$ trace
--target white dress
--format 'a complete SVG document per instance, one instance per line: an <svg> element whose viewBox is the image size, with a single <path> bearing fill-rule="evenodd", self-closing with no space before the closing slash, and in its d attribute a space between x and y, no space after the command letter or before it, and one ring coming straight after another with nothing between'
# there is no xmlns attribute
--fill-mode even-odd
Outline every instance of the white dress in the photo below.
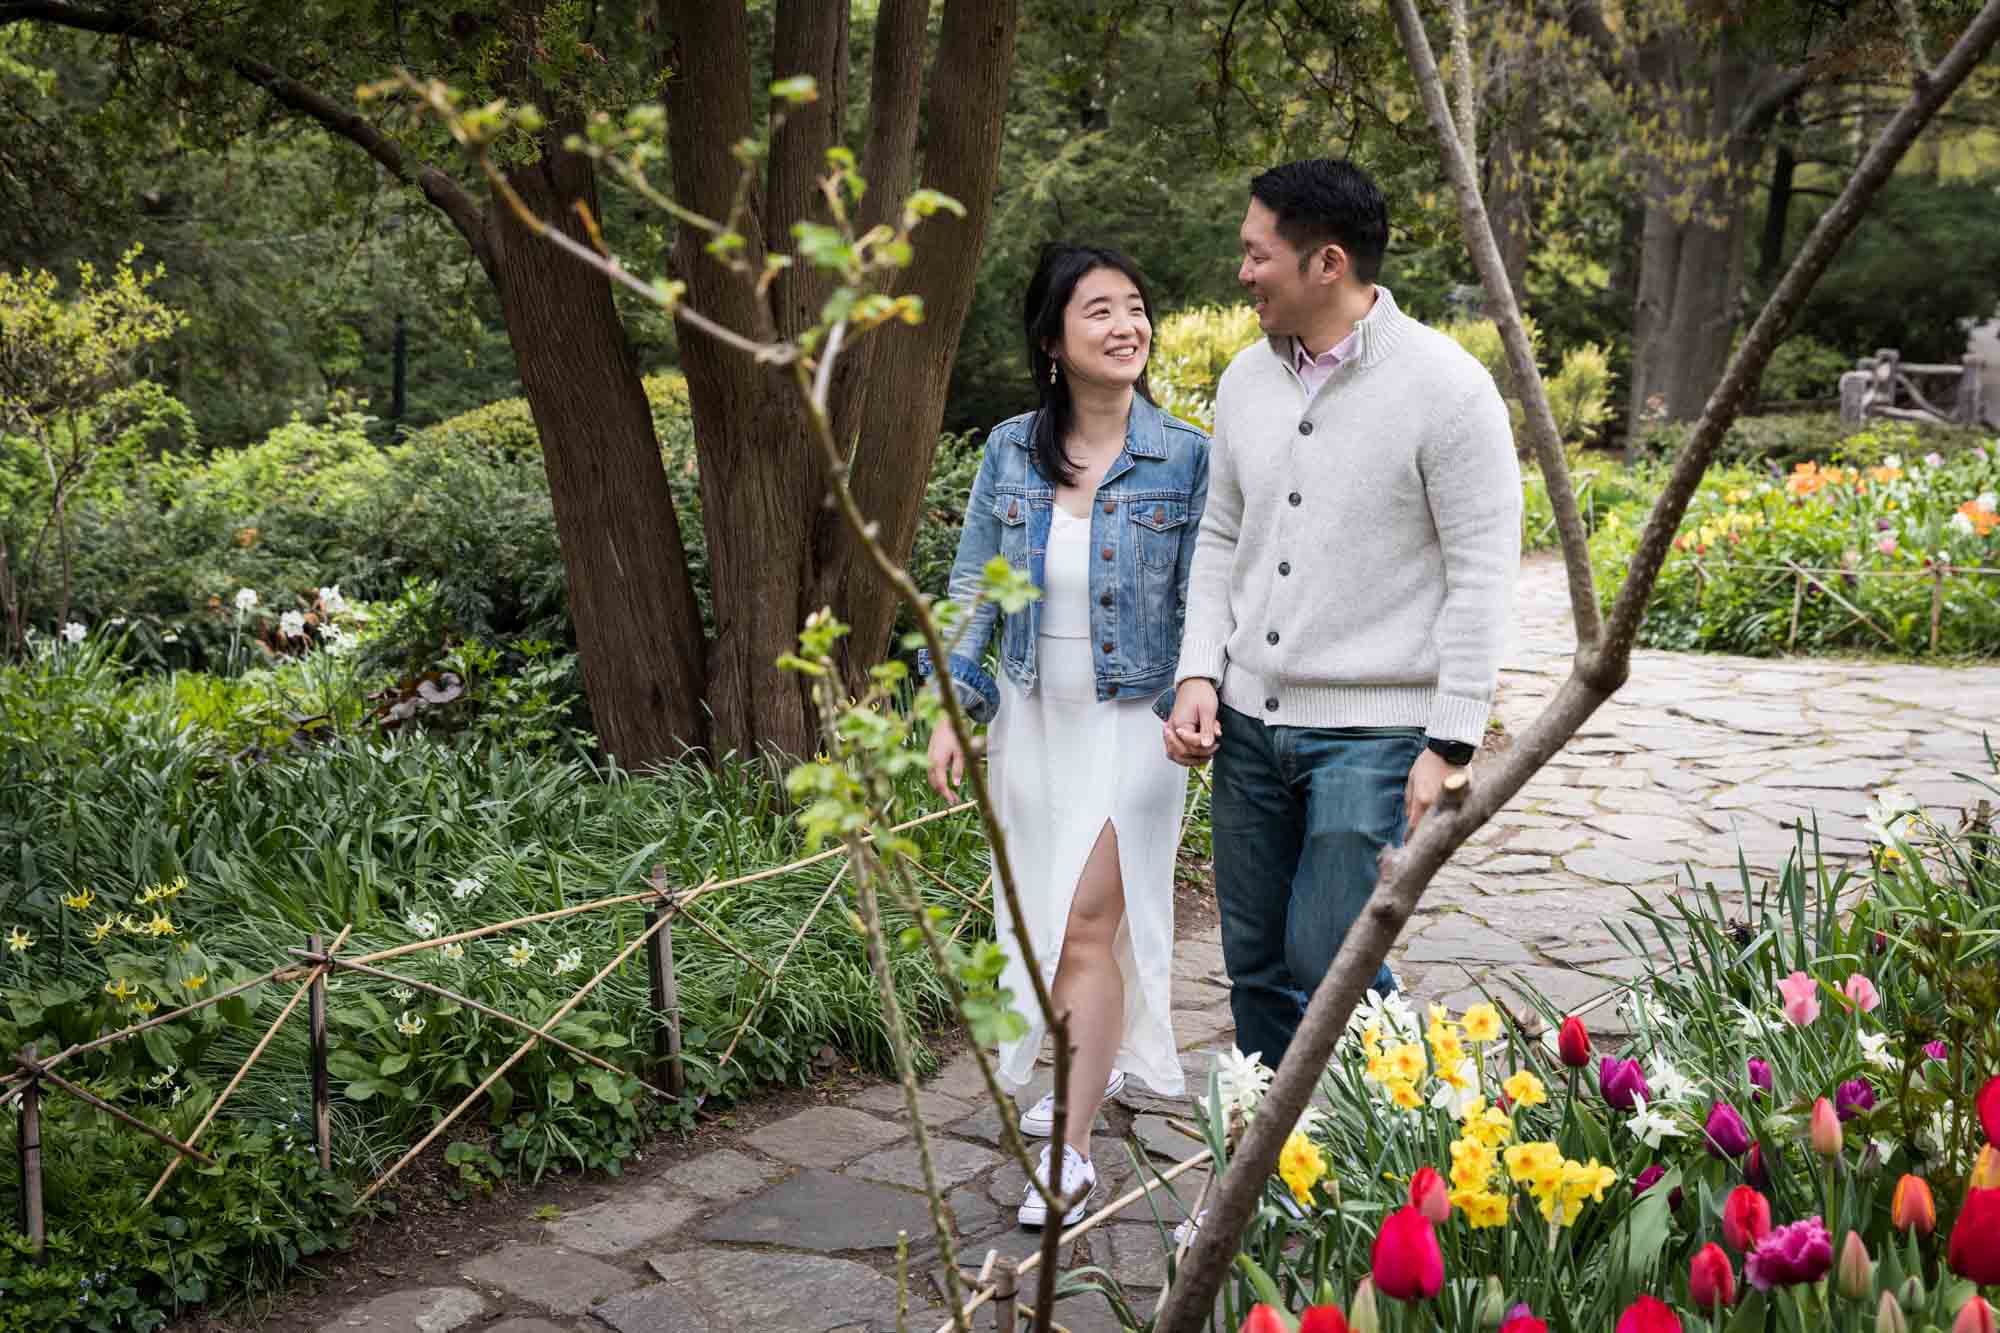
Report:
<svg viewBox="0 0 2000 1333"><path fill-rule="evenodd" d="M1184 1081L1170 1020L1174 869L1187 783L1186 771L1167 758L1150 697L1096 699L1088 588L1091 524L1056 505L1046 551L1036 690L1026 694L999 672L1001 703L988 738L989 776L1036 957L1052 984L1078 878L1107 821L1115 828L1126 910L1114 947L1124 981L1124 1032L1114 1064L1165 1097L1183 1095ZM1000 1047L999 1076L1012 1091L1028 1084L1047 1035L996 878L993 906L998 937L1009 958L1002 980L1030 1025L1027 1034Z"/></svg>

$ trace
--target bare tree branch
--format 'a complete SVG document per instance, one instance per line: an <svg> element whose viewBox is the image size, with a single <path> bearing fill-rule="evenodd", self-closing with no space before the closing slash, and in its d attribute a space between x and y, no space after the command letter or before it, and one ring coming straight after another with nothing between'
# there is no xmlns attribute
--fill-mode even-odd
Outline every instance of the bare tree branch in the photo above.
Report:
<svg viewBox="0 0 2000 1333"><path fill-rule="evenodd" d="M1250 1213L1350 1016L1434 874L1452 852L1525 784L1609 695L1590 680L1623 677L1637 624L1677 526L1715 448L1757 382L1785 328L1918 134L2000 38L2000 0L1988 0L1943 61L1930 72L1880 135L1832 208L1824 214L1732 359L1654 509L1601 647L1578 654L1602 660L1580 665L1506 755L1467 792L1459 809L1432 812L1404 848L1384 853L1382 879L1314 994L1286 1057L1225 1174L1155 1329L1160 1333L1193 1333L1205 1323ZM1407 35L1418 23L1412 0L1396 0L1399 24ZM1434 69L1423 82L1428 100L1442 97Z"/></svg>

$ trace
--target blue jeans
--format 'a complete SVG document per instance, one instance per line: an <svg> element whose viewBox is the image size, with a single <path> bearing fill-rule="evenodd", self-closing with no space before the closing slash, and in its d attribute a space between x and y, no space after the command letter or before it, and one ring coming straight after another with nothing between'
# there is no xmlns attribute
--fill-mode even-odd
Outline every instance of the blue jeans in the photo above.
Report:
<svg viewBox="0 0 2000 1333"><path fill-rule="evenodd" d="M1326 729L1272 726L1225 706L1221 707L1222 737L1214 768L1212 815L1216 883L1237 1047L1274 1068L1281 1062L1314 991L1376 886L1378 853L1387 845L1400 845L1406 832L1405 789L1410 770L1425 746L1424 732L1417 728ZM1385 963L1373 984L1385 994L1395 984Z"/></svg>

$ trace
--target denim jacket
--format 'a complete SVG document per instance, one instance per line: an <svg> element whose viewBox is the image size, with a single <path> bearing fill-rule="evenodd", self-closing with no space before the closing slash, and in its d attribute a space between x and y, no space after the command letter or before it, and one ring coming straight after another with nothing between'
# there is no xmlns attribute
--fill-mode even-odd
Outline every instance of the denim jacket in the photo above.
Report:
<svg viewBox="0 0 2000 1333"><path fill-rule="evenodd" d="M1163 719L1170 711L1184 618L1188 578L1208 486L1208 436L1134 395L1124 449L1103 476L1092 502L1089 592L1092 637L1102 648L1093 655L1098 700L1149 696ZM1045 588L1044 559L1053 517L1055 487L1036 468L1031 439L1033 412L1006 421L990 432L970 497L947 592L960 606L971 606L982 586L984 566L997 554ZM993 602L982 603L969 619L949 658L949 674L962 707L978 723L992 720L1001 702L997 685L981 664L996 622L1000 623L1000 667L1024 693L1035 689L1041 604L1037 601L1007 616ZM933 668L927 653L920 655L919 670L927 677Z"/></svg>

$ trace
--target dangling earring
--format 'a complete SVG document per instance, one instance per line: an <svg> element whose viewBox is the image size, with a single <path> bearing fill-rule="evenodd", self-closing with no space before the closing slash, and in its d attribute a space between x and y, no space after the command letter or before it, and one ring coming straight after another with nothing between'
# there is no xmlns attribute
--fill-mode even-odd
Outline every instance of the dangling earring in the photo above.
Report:
<svg viewBox="0 0 2000 1333"><path fill-rule="evenodd" d="M1059 363L1052 358L1048 377L1049 383L1052 387L1057 381Z"/></svg>

